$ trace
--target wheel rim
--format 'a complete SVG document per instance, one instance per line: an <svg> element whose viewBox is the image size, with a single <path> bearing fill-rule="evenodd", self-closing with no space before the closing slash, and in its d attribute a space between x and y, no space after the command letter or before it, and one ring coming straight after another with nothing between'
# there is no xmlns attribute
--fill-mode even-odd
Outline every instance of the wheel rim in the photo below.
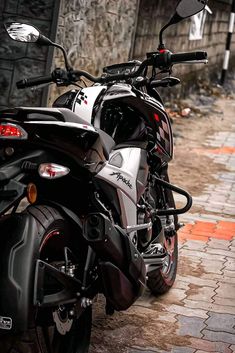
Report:
<svg viewBox="0 0 235 353"><path fill-rule="evenodd" d="M174 255L175 245L175 236L173 236L165 239L164 246L166 253L166 258L164 262L162 267L161 272L164 277L168 277L171 272L175 259L175 253Z"/></svg>

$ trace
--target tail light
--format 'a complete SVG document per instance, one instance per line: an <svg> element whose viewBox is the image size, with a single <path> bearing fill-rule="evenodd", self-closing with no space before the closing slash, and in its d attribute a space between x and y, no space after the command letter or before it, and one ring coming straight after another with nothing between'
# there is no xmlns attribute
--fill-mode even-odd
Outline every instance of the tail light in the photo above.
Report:
<svg viewBox="0 0 235 353"><path fill-rule="evenodd" d="M0 139L27 139L27 133L22 127L15 124L9 123L0 123Z"/></svg>
<svg viewBox="0 0 235 353"><path fill-rule="evenodd" d="M39 175L43 178L50 179L54 179L62 177L66 175L70 172L70 169L64 166L52 163L43 163L42 165L41 163L38 169Z"/></svg>

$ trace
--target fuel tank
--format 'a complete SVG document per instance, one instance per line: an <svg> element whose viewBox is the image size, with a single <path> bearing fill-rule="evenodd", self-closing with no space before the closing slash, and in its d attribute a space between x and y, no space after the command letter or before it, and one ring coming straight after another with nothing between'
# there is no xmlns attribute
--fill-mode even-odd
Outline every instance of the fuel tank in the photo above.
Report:
<svg viewBox="0 0 235 353"><path fill-rule="evenodd" d="M118 83L107 87L99 85L83 89L75 95L72 107L72 110L80 117L109 134L114 140L117 145L122 144L127 144L130 146L137 146L141 148L149 148L159 158L164 162L169 162L173 156L173 143L172 132L169 118L162 103L149 95L138 90L132 86L124 83Z"/></svg>

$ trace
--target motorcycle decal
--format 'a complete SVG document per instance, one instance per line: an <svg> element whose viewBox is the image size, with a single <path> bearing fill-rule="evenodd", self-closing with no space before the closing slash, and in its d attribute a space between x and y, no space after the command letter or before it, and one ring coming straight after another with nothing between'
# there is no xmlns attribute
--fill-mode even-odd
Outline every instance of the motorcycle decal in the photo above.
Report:
<svg viewBox="0 0 235 353"><path fill-rule="evenodd" d="M12 328L12 319L9 317L4 317L0 316L0 329L9 330L13 329Z"/></svg>
<svg viewBox="0 0 235 353"><path fill-rule="evenodd" d="M77 94L77 96L74 100L74 105L73 103L72 111L78 115L81 118L91 124L92 120L93 109L97 99L101 93L102 91L106 89L106 86L102 86L98 85L100 86L94 86L81 89Z"/></svg>
<svg viewBox="0 0 235 353"><path fill-rule="evenodd" d="M154 121L157 126L157 129L156 133L157 141L161 148L162 148L170 155L172 154L171 141L171 137L170 132L171 134L170 128L168 123L167 118L163 112L160 114L154 113L153 116Z"/></svg>
<svg viewBox="0 0 235 353"><path fill-rule="evenodd" d="M117 181L121 180L124 183L131 189L133 188L132 184L131 184L130 180L128 180L119 172L114 172L109 175L111 176L116 176Z"/></svg>
<svg viewBox="0 0 235 353"><path fill-rule="evenodd" d="M88 98L86 94L81 90L78 95L77 98L76 102L79 104L82 104L83 102L87 105L88 104L87 99Z"/></svg>

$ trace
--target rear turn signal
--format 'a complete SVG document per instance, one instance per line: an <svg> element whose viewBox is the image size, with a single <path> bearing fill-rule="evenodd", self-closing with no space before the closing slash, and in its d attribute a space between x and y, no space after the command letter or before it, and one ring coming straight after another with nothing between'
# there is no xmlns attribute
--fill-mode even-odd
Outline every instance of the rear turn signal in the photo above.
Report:
<svg viewBox="0 0 235 353"><path fill-rule="evenodd" d="M31 183L29 183L27 187L27 199L30 204L32 204L36 202L37 198L37 189L35 184Z"/></svg>
<svg viewBox="0 0 235 353"><path fill-rule="evenodd" d="M61 165L56 164L52 163L43 163L45 164L40 164L38 171L40 176L43 178L50 179L54 179L62 177L66 175L70 172L70 169Z"/></svg>
<svg viewBox="0 0 235 353"><path fill-rule="evenodd" d="M14 124L8 123L1 123L0 126L0 138L3 139L27 139L27 134L25 130L20 126Z"/></svg>

